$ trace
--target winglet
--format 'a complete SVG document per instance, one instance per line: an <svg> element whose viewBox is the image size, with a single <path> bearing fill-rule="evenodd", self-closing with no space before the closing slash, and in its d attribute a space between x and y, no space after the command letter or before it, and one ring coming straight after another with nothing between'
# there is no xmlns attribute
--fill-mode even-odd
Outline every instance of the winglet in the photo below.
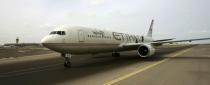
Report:
<svg viewBox="0 0 210 85"><path fill-rule="evenodd" d="M151 23L149 30L147 34L148 37L152 37L153 26L154 20L152 20Z"/></svg>

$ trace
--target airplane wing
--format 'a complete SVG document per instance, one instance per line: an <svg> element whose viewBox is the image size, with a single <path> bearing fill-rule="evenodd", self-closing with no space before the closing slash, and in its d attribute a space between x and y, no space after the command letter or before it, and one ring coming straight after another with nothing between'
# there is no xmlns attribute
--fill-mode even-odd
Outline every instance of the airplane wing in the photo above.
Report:
<svg viewBox="0 0 210 85"><path fill-rule="evenodd" d="M129 43L121 44L120 47L129 48L127 49L132 48L130 49L134 48L132 49L137 48L140 46L145 44L149 44L155 46L159 46L163 44L169 43L182 42L189 42L203 40L210 40L210 38L201 38L199 39L191 39L181 40L167 41L151 42L152 43Z"/></svg>
<svg viewBox="0 0 210 85"><path fill-rule="evenodd" d="M168 43L181 42L189 42L203 40L209 40L210 38L201 38L197 39L191 39L181 40L167 41L153 42L151 43L154 44L163 44Z"/></svg>
<svg viewBox="0 0 210 85"><path fill-rule="evenodd" d="M151 42L157 42L164 41L168 41L176 39L177 38L169 38L171 39L167 39L155 40Z"/></svg>
<svg viewBox="0 0 210 85"><path fill-rule="evenodd" d="M123 43L118 46L121 47L129 49L135 49L142 45L146 45L144 44L148 45L157 46L162 46L160 45L168 43L171 44L169 43L182 42L189 42L203 40L210 40L210 38L205 38L193 39L179 40L173 40L176 38L169 38L171 39L166 39L156 40L146 43ZM154 20L152 20L149 30L146 36L149 37L153 38L152 37L152 32L153 28Z"/></svg>
<svg viewBox="0 0 210 85"><path fill-rule="evenodd" d="M177 42L189 42L203 40L209 40L210 38L200 38L198 39L192 39L180 40L166 41L154 42L150 43L153 44L155 46L159 46L163 44L169 43L170 44Z"/></svg>

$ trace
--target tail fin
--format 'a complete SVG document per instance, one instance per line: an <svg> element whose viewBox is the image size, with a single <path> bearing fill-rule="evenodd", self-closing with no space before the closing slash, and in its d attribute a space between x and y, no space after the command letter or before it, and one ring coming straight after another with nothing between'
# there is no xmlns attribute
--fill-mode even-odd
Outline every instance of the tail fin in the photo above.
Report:
<svg viewBox="0 0 210 85"><path fill-rule="evenodd" d="M152 37L153 26L154 20L152 20L151 23L149 30L147 34L148 37Z"/></svg>

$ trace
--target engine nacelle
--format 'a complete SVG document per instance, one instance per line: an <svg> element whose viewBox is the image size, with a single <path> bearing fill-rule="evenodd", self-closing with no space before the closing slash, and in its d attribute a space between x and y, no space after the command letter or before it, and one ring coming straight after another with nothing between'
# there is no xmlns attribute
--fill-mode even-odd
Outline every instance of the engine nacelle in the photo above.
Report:
<svg viewBox="0 0 210 85"><path fill-rule="evenodd" d="M155 53L155 49L152 45L146 44L139 46L138 50L137 50L140 57L148 57L154 54Z"/></svg>

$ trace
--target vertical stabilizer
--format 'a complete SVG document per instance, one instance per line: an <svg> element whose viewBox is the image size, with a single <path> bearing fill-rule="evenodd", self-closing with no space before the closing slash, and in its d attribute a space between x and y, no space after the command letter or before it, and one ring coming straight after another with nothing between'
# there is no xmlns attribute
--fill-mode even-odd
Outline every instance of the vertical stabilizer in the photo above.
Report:
<svg viewBox="0 0 210 85"><path fill-rule="evenodd" d="M147 34L148 37L152 37L153 26L154 20L152 20L151 23L149 30Z"/></svg>

